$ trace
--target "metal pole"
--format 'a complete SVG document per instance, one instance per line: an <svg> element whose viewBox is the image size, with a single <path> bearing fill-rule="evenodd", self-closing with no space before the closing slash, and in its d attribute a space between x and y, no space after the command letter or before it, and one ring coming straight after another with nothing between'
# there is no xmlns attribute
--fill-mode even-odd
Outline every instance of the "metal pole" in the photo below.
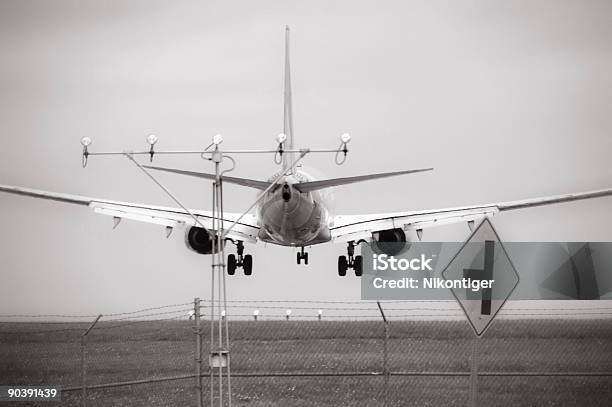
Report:
<svg viewBox="0 0 612 407"><path fill-rule="evenodd" d="M478 346L480 337L475 337L472 341L472 348L470 364L470 407L476 407L478 403Z"/></svg>
<svg viewBox="0 0 612 407"><path fill-rule="evenodd" d="M84 407L86 406L86 381L85 352L85 336L81 336L80 340L81 354L81 386L82 390L81 399L81 406Z"/></svg>
<svg viewBox="0 0 612 407"><path fill-rule="evenodd" d="M91 330L96 324L102 316L100 313L85 332L81 336L81 374L82 394L82 398L81 405L84 407L86 406L86 396L87 398L86 389L87 389L86 384L86 368L85 357L86 339L88 334Z"/></svg>
<svg viewBox="0 0 612 407"><path fill-rule="evenodd" d="M200 298L194 298L194 317L195 323L196 345L195 362L196 360L196 379L197 399L197 403L198 407L203 407L202 381L201 373L202 355L202 348L201 343L202 339L201 335L200 318Z"/></svg>
<svg viewBox="0 0 612 407"><path fill-rule="evenodd" d="M225 261L224 243L221 247L221 257L222 257L224 266L222 271L223 299L224 304L223 305L225 312L225 341L226 339L225 348L228 352L227 357L227 368L226 366L227 378L228 406L231 407L232 403L232 396L231 377L230 364L231 360L230 351L229 328L229 321L227 311L227 293L226 284ZM221 177L219 183L220 207L220 214L224 214L223 199L223 185ZM224 230L223 216L220 216L221 226L220 231ZM224 232L219 235L223 236Z"/></svg>
<svg viewBox="0 0 612 407"><path fill-rule="evenodd" d="M385 392L385 401L384 405L387 406L388 404L389 388L389 379L390 373L388 365L388 352L389 330L389 324L383 309L379 301L377 301L377 305L381 314L384 323L385 337L384 341L383 362L383 371L385 378L384 386Z"/></svg>
<svg viewBox="0 0 612 407"><path fill-rule="evenodd" d="M210 383L209 387L210 399L210 407L213 407L214 403L214 371L213 367L210 363L210 359L213 355L212 352L214 348L214 336L215 328L214 324L215 312L215 268L216 258L215 254L217 247L218 238L214 237L212 241L212 249L213 253L211 261L211 281L210 320L210 344L209 365ZM213 182L212 197L212 218L211 222L213 231L216 231L216 207L215 203L216 201L214 184Z"/></svg>
<svg viewBox="0 0 612 407"><path fill-rule="evenodd" d="M218 345L217 343L219 354L218 378L219 400L219 407L223 407L223 367L221 351L223 347L223 312L222 305L223 307L222 290L222 278L224 274L224 268L222 267L224 260L222 257L222 252L221 247L223 246L223 242L219 242L220 246L216 255L217 259L218 287L218 310L219 314L218 323ZM216 200L217 214L218 218L217 221L218 235L222 237L221 222L222 216L219 203L219 163L217 162L215 166L217 180L214 184Z"/></svg>
<svg viewBox="0 0 612 407"><path fill-rule="evenodd" d="M211 395L210 404L213 405L215 389L214 382L214 367L218 368L218 385L216 390L218 394L219 406L224 407L224 370L223 362L226 362L227 376L227 405L231 407L231 388L229 362L229 334L226 299L225 273L224 228L223 222L222 181L220 169L220 165L224 157L222 152L216 146L211 158L215 165L215 179L213 183L212 216L212 228L214 232L211 283L211 331L210 356L218 366L210 367L210 389ZM214 317L215 299L218 311L218 317L216 331ZM217 274L217 281L215 286L215 274ZM215 288L217 292L215 297Z"/></svg>

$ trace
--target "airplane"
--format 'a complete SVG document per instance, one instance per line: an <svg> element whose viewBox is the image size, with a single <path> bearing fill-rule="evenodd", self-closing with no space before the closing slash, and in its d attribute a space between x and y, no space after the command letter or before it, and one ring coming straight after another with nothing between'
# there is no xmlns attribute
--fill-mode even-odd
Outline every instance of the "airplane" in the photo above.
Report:
<svg viewBox="0 0 612 407"><path fill-rule="evenodd" d="M329 204L333 187L365 181L429 171L433 168L426 168L339 178L317 180L301 167L293 169L294 158L291 152L282 155L282 169L266 181L226 176L222 177L223 182L264 191L283 173L258 204L254 214L223 213L224 222L237 222L222 244L233 243L236 247L236 255L228 254L226 272L233 276L238 268L242 268L245 275L252 275L253 257L244 253L244 243L263 242L278 245L300 248L296 259L298 264L308 264L308 253L306 247L331 242L343 242L347 244L347 254L338 256L338 276L346 276L348 269L353 269L356 276L362 276L363 257L355 254L355 247L361 242L370 241L374 249L393 255L410 243L408 236L415 234L421 240L425 228L449 223L466 222L472 230L476 221L505 211L608 196L612 195L612 189L608 189L515 201L475 205L451 208L365 215L333 215ZM213 216L210 210L190 210L191 214L183 209L107 200L6 185L0 185L0 192L34 197L90 207L97 213L112 216L116 226L123 218L165 226L168 238L175 228L185 229L185 243L188 248L202 255L212 254L213 248L220 249L218 233L212 227ZM289 52L289 27L285 29L284 125L283 142L285 150L293 150L294 143ZM150 169L208 179L216 179L214 174L151 166L143 166Z"/></svg>

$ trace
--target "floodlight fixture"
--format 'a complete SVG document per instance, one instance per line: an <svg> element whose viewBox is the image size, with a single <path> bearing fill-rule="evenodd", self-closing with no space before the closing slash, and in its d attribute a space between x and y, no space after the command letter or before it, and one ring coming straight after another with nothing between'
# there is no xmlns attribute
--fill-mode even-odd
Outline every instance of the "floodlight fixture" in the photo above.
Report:
<svg viewBox="0 0 612 407"><path fill-rule="evenodd" d="M156 135L152 134L150 134L146 139L148 143L152 146L158 141L158 137Z"/></svg>
<svg viewBox="0 0 612 407"><path fill-rule="evenodd" d="M277 135L276 139L279 144L281 144L285 142L287 138L287 135L285 133L281 133Z"/></svg>
<svg viewBox="0 0 612 407"><path fill-rule="evenodd" d="M82 138L81 141L80 141L83 147L87 147L92 144L92 139L89 137L86 136Z"/></svg>
<svg viewBox="0 0 612 407"><path fill-rule="evenodd" d="M349 133L343 133L340 137L340 139L343 144L346 144L351 141L351 137Z"/></svg>
<svg viewBox="0 0 612 407"><path fill-rule="evenodd" d="M212 139L213 144L215 144L217 146L223 142L223 136L220 134L215 134Z"/></svg>

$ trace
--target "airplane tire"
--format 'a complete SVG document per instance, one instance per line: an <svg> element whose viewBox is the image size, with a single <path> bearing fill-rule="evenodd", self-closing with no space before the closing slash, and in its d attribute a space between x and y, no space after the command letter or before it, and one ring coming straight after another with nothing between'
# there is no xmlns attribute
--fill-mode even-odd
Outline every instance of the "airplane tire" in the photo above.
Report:
<svg viewBox="0 0 612 407"><path fill-rule="evenodd" d="M353 266L355 274L357 277L361 277L362 276L363 268L363 260L361 255L357 255L359 256L355 256Z"/></svg>
<svg viewBox="0 0 612 407"><path fill-rule="evenodd" d="M308 253L306 253L308 252L304 253L303 260L304 258L304 264L307 265L308 265Z"/></svg>
<svg viewBox="0 0 612 407"><path fill-rule="evenodd" d="M298 252L296 257L297 261L298 266L300 263L301 265L301 254L302 253Z"/></svg>
<svg viewBox="0 0 612 407"><path fill-rule="evenodd" d="M252 256L250 255L245 255L243 259L243 266L244 274L248 276L250 276L252 273Z"/></svg>
<svg viewBox="0 0 612 407"><path fill-rule="evenodd" d="M348 264L346 256L339 256L338 259L338 273L340 277L346 276L346 273L348 268Z"/></svg>
<svg viewBox="0 0 612 407"><path fill-rule="evenodd" d="M233 254L229 254L227 260L227 271L228 275L234 275L236 270L237 266L236 256Z"/></svg>

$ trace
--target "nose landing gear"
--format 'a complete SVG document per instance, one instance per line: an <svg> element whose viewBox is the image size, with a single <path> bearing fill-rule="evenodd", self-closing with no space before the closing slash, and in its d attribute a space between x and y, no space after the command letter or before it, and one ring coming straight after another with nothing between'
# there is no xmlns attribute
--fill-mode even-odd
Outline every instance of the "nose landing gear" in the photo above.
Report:
<svg viewBox="0 0 612 407"><path fill-rule="evenodd" d="M307 265L308 265L308 253L304 251L304 247L301 247L301 251L297 253L297 263L298 265L301 264L301 260L304 260L304 264Z"/></svg>
<svg viewBox="0 0 612 407"><path fill-rule="evenodd" d="M232 240L233 243L235 243L237 250L237 256L233 254L228 255L227 262L227 273L230 275L234 275L237 268L242 267L245 275L252 275L252 256L249 254L243 255L244 251L244 247L243 242L239 240L235 242Z"/></svg>
<svg viewBox="0 0 612 407"><path fill-rule="evenodd" d="M348 242L347 251L348 256L339 256L338 261L338 273L340 277L346 276L347 270L352 267L357 277L361 277L363 270L363 261L361 255L354 256L355 246L355 242L353 241Z"/></svg>

